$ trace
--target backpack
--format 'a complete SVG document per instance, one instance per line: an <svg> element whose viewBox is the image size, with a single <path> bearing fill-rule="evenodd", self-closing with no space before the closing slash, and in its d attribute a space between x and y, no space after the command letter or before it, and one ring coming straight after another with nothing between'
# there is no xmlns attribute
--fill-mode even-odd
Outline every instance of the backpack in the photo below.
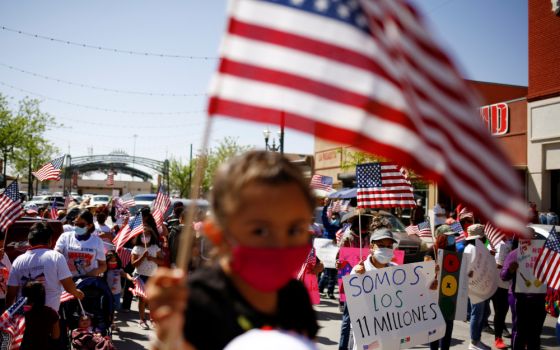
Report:
<svg viewBox="0 0 560 350"><path fill-rule="evenodd" d="M553 289L549 287L548 286L547 291L545 298L545 309L548 314L549 314L553 317L559 317L560 313L560 289L558 290Z"/></svg>

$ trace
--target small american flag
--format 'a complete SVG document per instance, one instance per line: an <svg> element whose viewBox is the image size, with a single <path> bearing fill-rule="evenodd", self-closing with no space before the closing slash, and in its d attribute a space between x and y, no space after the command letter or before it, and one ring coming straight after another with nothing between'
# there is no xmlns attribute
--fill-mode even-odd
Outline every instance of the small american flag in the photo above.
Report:
<svg viewBox="0 0 560 350"><path fill-rule="evenodd" d="M123 207L127 208L131 207L135 205L135 201L134 198L130 192L129 192L120 197L120 203Z"/></svg>
<svg viewBox="0 0 560 350"><path fill-rule="evenodd" d="M160 186L155 200L152 206L152 213L158 228L162 226L164 219L164 215L171 204L170 198L165 192L163 186Z"/></svg>
<svg viewBox="0 0 560 350"><path fill-rule="evenodd" d="M488 239L493 248L494 248L498 247L499 243L504 240L505 236L505 234L495 227L488 222L487 222L485 226L484 231L485 235Z"/></svg>
<svg viewBox="0 0 560 350"><path fill-rule="evenodd" d="M66 155L62 155L64 156L52 160L44 165L37 171L32 173L39 181L52 180L60 180L61 169Z"/></svg>
<svg viewBox="0 0 560 350"><path fill-rule="evenodd" d="M312 247L297 276L299 280L302 280L305 273L311 273L317 262L317 258L315 250L316 249Z"/></svg>
<svg viewBox="0 0 560 350"><path fill-rule="evenodd" d="M107 186L113 186L114 184L114 175L115 175L113 171L111 171L107 174L107 178L106 180Z"/></svg>
<svg viewBox="0 0 560 350"><path fill-rule="evenodd" d="M333 178L329 176L325 176L317 174L316 174L314 175L313 175L310 183L310 187L313 189L317 189L322 190L329 192L333 190L332 184L333 186Z"/></svg>
<svg viewBox="0 0 560 350"><path fill-rule="evenodd" d="M128 265L131 260L131 249L124 247L116 251L121 261L122 265L123 268Z"/></svg>
<svg viewBox="0 0 560 350"><path fill-rule="evenodd" d="M342 204L340 200L336 200L332 205L332 209L331 207L333 213L336 212L340 212L341 210Z"/></svg>
<svg viewBox="0 0 560 350"><path fill-rule="evenodd" d="M222 43L217 73L211 87L208 111L211 117L225 116L271 124L281 124L332 141L351 145L362 150L395 160L416 170L427 179L436 181L452 195L493 220L495 225L506 232L526 233L527 207L523 198L522 185L507 158L476 113L481 103L456 66L429 30L422 16L407 0L340 0L336 1L272 0L235 0L229 7L227 28Z"/></svg>
<svg viewBox="0 0 560 350"><path fill-rule="evenodd" d="M555 227L553 226L546 241L543 248L540 253L535 264L534 269L535 277L548 285L548 287L558 290L560 289L560 234L556 232Z"/></svg>
<svg viewBox="0 0 560 350"><path fill-rule="evenodd" d="M64 291L61 293L60 302L63 303L69 301L76 298L75 297L75 296L71 294L66 291Z"/></svg>
<svg viewBox="0 0 560 350"><path fill-rule="evenodd" d="M0 330L3 334L2 349L16 350L20 348L25 331L25 317L23 313L23 307L27 301L26 297L21 297L0 316Z"/></svg>
<svg viewBox="0 0 560 350"><path fill-rule="evenodd" d="M455 238L456 244L465 240L463 229L463 228L459 221L455 221L449 225L453 231L454 232L459 235L455 237Z"/></svg>
<svg viewBox="0 0 560 350"><path fill-rule="evenodd" d="M52 220L56 220L58 218L57 207L56 201L54 197L53 200L51 204L50 212L49 213L50 217Z"/></svg>
<svg viewBox="0 0 560 350"><path fill-rule="evenodd" d="M24 210L21 204L21 199L20 197L18 184L16 180L9 185L0 196L0 230L6 232L9 226L24 214Z"/></svg>
<svg viewBox="0 0 560 350"><path fill-rule="evenodd" d="M145 299L146 297L145 287L144 283L139 277L135 277L133 280L134 288L129 288L129 289L134 296L137 296Z"/></svg>
<svg viewBox="0 0 560 350"><path fill-rule="evenodd" d="M394 164L388 163L368 163L357 165L356 169L357 185L357 198L358 208L380 208L407 207L411 208L416 206L414 199L412 185L405 177L400 167Z"/></svg>
<svg viewBox="0 0 560 350"><path fill-rule="evenodd" d="M124 244L141 233L143 232L143 226L141 214L142 213L138 212L133 219L128 222L119 232L113 240L117 251L123 248Z"/></svg>
<svg viewBox="0 0 560 350"><path fill-rule="evenodd" d="M416 225L411 225L405 228L405 232L406 231L408 235L416 235L423 238L432 238L431 225L427 222L423 222Z"/></svg>

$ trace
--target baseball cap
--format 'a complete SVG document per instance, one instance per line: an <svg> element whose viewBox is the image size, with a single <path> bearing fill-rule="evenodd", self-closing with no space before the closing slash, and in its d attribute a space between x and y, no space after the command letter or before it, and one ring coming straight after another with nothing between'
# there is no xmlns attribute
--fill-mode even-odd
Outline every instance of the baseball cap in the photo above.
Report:
<svg viewBox="0 0 560 350"><path fill-rule="evenodd" d="M478 224L473 224L467 228L467 232L468 236L464 239L467 240L473 240L479 238L481 238L485 236L484 231L484 225Z"/></svg>
<svg viewBox="0 0 560 350"><path fill-rule="evenodd" d="M370 237L370 243L384 239L389 238L387 239L391 239L396 243L398 243L398 240L394 237L394 233L390 230L386 228L379 228L372 233Z"/></svg>
<svg viewBox="0 0 560 350"><path fill-rule="evenodd" d="M453 231L453 230L449 225L443 224L444 225L440 225L435 231L435 237L438 237L442 235L454 235L457 233Z"/></svg>
<svg viewBox="0 0 560 350"><path fill-rule="evenodd" d="M26 204L24 208L25 212L30 214L32 213L37 214L38 212L38 206L34 203L28 203L30 204Z"/></svg>

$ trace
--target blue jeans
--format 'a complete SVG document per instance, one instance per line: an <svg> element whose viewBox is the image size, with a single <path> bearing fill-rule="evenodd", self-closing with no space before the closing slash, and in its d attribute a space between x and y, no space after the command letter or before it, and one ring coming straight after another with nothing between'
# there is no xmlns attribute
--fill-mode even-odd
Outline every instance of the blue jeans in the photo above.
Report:
<svg viewBox="0 0 560 350"><path fill-rule="evenodd" d="M121 308L121 293L115 293L117 294L113 294L113 303L114 309L115 311L119 311Z"/></svg>
<svg viewBox="0 0 560 350"><path fill-rule="evenodd" d="M335 285L337 281L337 274L338 270L336 269L330 268L326 268L323 272L318 286L320 294L321 292L322 294L326 286L327 288L327 293L329 294L333 294L334 292Z"/></svg>
<svg viewBox="0 0 560 350"><path fill-rule="evenodd" d="M342 319L341 328L341 332L339 344L339 350L347 350L349 342L350 336L351 322L348 309L346 302L345 304Z"/></svg>
<svg viewBox="0 0 560 350"><path fill-rule="evenodd" d="M476 342L480 341L481 337L482 330L484 322L486 303L485 301L475 304L471 304L470 329L470 333L471 341Z"/></svg>

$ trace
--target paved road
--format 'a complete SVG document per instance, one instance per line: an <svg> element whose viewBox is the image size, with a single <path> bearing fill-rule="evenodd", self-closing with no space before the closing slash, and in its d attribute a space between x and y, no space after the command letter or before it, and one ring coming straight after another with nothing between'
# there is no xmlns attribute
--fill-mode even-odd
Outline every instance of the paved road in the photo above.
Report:
<svg viewBox="0 0 560 350"><path fill-rule="evenodd" d="M151 330L144 330L138 327L138 322L137 303L133 302L133 312L125 314L120 313L117 317L117 325L121 329L114 333L113 339L117 348L121 350L136 350L148 348L149 342L148 338ZM321 328L318 335L317 342L319 350L333 350L338 349L338 343L340 331L341 313L338 308L338 301L334 300L322 299L320 304L315 307ZM452 343L452 349L459 349L464 350L468 348L469 340L469 324L461 321L455 321ZM556 320L547 316L542 336L542 348L546 350L559 349L559 345L556 343L555 332ZM488 345L493 345L493 334L483 333L482 341ZM507 326L511 331L511 324L510 313L508 313ZM419 346L414 349L424 349L429 348L428 346ZM510 344L510 339L504 339L506 344Z"/></svg>

